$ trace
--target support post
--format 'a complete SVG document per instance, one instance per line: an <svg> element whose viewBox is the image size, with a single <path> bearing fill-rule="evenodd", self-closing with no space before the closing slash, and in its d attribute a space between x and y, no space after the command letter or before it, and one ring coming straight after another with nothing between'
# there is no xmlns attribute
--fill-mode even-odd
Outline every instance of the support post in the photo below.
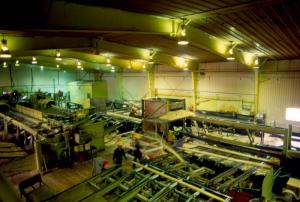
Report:
<svg viewBox="0 0 300 202"><path fill-rule="evenodd" d="M284 155L287 155L288 151L289 149L290 151L291 146L292 130L292 126L290 123L288 126L288 131L286 135L285 136L284 140L283 151Z"/></svg>
<svg viewBox="0 0 300 202"><path fill-rule="evenodd" d="M155 93L155 67L153 66L149 69L148 70L148 77L149 91L149 95L150 97L154 97L156 96Z"/></svg>
<svg viewBox="0 0 300 202"><path fill-rule="evenodd" d="M255 102L254 111L254 115L256 115L259 111L259 69L255 69L254 71L255 75L254 77L255 83Z"/></svg>
<svg viewBox="0 0 300 202"><path fill-rule="evenodd" d="M199 76L199 72L195 71L192 71L192 80L193 96L193 110L195 113L197 109L198 97L198 86Z"/></svg>

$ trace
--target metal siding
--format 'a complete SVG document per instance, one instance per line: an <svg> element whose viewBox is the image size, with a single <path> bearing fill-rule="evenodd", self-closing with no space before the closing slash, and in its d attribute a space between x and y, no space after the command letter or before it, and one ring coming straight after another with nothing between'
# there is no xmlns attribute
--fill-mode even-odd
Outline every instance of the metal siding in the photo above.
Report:
<svg viewBox="0 0 300 202"><path fill-rule="evenodd" d="M282 73L262 74L260 77L260 81L259 108L260 112L265 113L267 119L267 123L271 123L275 121L275 124L286 127L286 124L292 123L285 120L285 110L289 107L293 107L300 108L300 95L299 91L300 87L300 73Z"/></svg>

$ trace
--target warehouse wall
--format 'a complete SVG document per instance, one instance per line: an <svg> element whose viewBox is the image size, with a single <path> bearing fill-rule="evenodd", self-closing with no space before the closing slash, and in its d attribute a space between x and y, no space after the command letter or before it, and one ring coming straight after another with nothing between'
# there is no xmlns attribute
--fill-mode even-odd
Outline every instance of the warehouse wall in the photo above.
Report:
<svg viewBox="0 0 300 202"><path fill-rule="evenodd" d="M179 70L173 68L171 69L167 67L163 66L159 66L156 71L155 76L155 92L158 97L180 98L185 98L186 100L187 106L193 105L192 104L192 98L193 94L192 87L192 83L191 72L187 71L177 71Z"/></svg>
<svg viewBox="0 0 300 202"><path fill-rule="evenodd" d="M299 123L288 121L285 120L285 114L286 108L291 107L300 108L300 95L299 91L300 87L300 60L284 60L282 61L275 61L266 63L263 67L260 75L259 110L260 111L266 114L266 118L268 123L277 125L278 126L284 126L284 127L288 124L292 124L298 126L300 125Z"/></svg>
<svg viewBox="0 0 300 202"><path fill-rule="evenodd" d="M201 76L199 82L198 86L199 90L199 103L197 108L201 110L217 111L226 112L236 112L242 114L249 115L254 109L254 102L255 98L254 91L254 74L251 72L206 72L204 76Z"/></svg>
<svg viewBox="0 0 300 202"><path fill-rule="evenodd" d="M125 72L120 75L121 79L118 79L118 73L107 73L103 75L102 79L107 81L108 89L108 98L111 99L118 100L122 99L131 100L139 100L148 96L149 95L148 82L147 73L145 72Z"/></svg>
<svg viewBox="0 0 300 202"><path fill-rule="evenodd" d="M63 72L65 71L58 71L54 68L50 69L46 68L42 71L39 67L33 66L23 66L19 67L12 67L11 75L10 77L9 68L0 68L0 91L11 91L11 86L19 91L30 93L38 90L45 91L52 93L59 90L66 92L67 88L66 84L71 81L79 79L87 79L85 80L93 79L93 75L87 74L83 72L69 71Z"/></svg>
<svg viewBox="0 0 300 202"><path fill-rule="evenodd" d="M198 96L199 97L197 105L197 109L202 110L220 111L229 112L236 112L248 115L253 110L255 97L254 92L254 72L249 70L245 67L233 62L223 62L218 63L211 63L201 64L199 69ZM162 66L157 69L155 87L158 96L171 97L182 97L187 99L187 106L192 106L193 87L192 84L192 76L190 71L182 71L171 69Z"/></svg>

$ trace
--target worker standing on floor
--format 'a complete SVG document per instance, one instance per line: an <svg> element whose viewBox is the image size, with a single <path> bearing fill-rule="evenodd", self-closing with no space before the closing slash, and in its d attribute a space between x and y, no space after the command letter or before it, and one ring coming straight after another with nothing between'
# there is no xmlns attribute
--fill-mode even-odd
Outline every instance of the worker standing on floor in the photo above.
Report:
<svg viewBox="0 0 300 202"><path fill-rule="evenodd" d="M142 153L140 149L141 149L141 145L140 144L139 139L141 139L141 135L137 133L136 132L133 136L133 137L135 140L135 148L133 152L134 158L135 163L138 159L138 162L140 162L142 158ZM133 164L133 168L135 168L135 164Z"/></svg>
<svg viewBox="0 0 300 202"><path fill-rule="evenodd" d="M113 157L113 161L117 166L121 166L122 165L123 157L126 159L127 159L125 153L124 149L122 148L123 146L123 144L120 140L117 144L117 147L114 151Z"/></svg>

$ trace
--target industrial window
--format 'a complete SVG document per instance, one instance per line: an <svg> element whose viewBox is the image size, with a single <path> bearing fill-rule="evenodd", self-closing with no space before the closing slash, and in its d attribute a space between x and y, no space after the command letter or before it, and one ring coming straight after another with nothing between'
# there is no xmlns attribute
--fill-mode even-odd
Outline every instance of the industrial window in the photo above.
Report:
<svg viewBox="0 0 300 202"><path fill-rule="evenodd" d="M300 122L300 108L286 108L286 120L293 121L295 121Z"/></svg>

